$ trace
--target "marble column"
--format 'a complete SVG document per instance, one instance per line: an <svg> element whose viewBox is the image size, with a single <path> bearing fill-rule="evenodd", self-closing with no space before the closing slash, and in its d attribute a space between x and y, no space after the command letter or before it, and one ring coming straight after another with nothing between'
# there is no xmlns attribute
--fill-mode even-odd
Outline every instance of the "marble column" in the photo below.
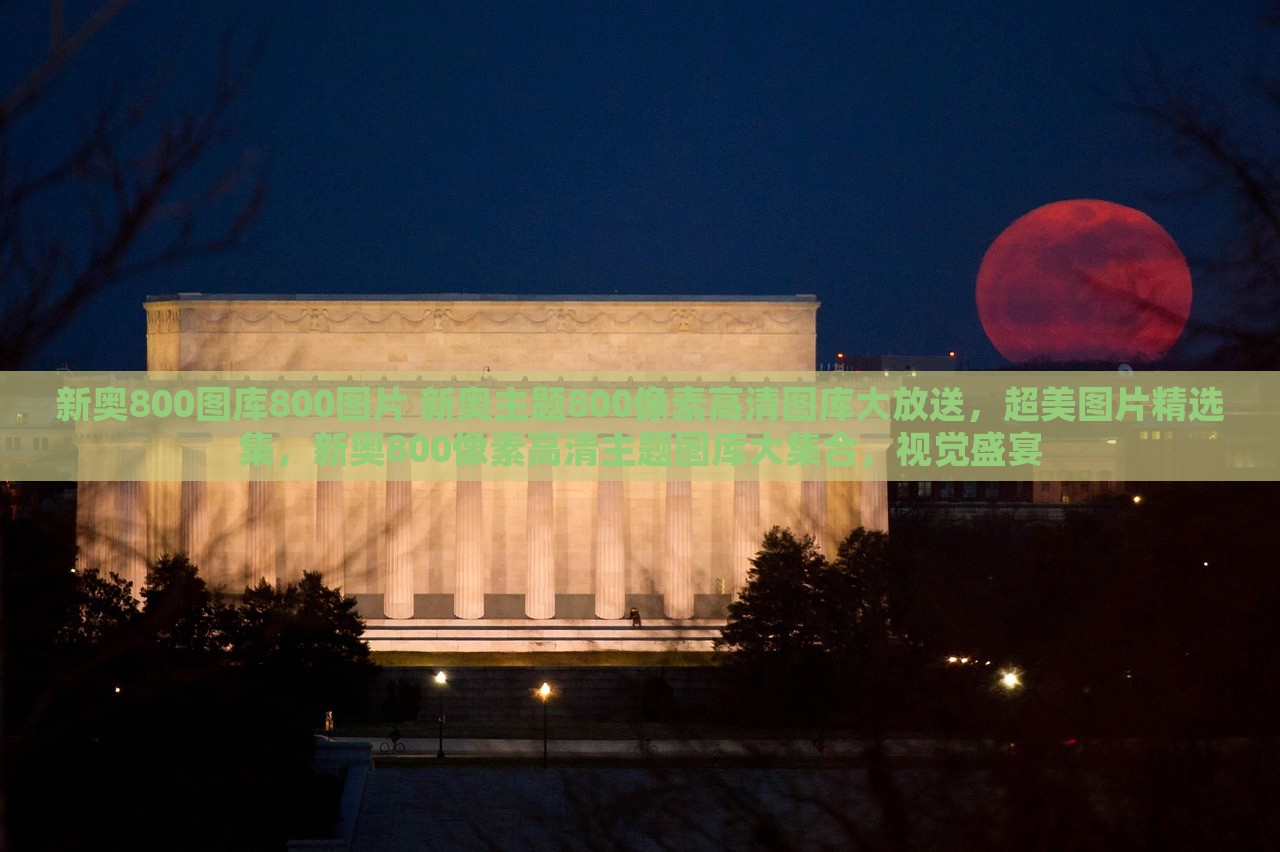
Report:
<svg viewBox="0 0 1280 852"><path fill-rule="evenodd" d="M333 587L343 587L345 583L344 568L346 556L346 545L344 533L344 483L339 479L319 479L316 483L314 542L317 559L316 567L321 571L326 585Z"/></svg>
<svg viewBox="0 0 1280 852"><path fill-rule="evenodd" d="M860 488L860 499L859 504L861 525L870 531L888 531L889 523L887 484L887 455L889 443L886 439L864 441L870 453L871 462L867 470L867 476L859 482Z"/></svg>
<svg viewBox="0 0 1280 852"><path fill-rule="evenodd" d="M691 618L693 613L692 560L692 500L691 483L687 478L677 479L668 479L666 491L666 519L664 561L664 608L666 617L674 619Z"/></svg>
<svg viewBox="0 0 1280 852"><path fill-rule="evenodd" d="M173 553L181 549L180 534L181 485L182 455L180 445L170 438L157 437L153 439L146 451L146 464L148 468L148 480L144 487L147 512L147 560L152 561L167 553Z"/></svg>
<svg viewBox="0 0 1280 852"><path fill-rule="evenodd" d="M603 480L598 481L595 526L595 563L594 568L595 614L599 619L621 619L625 614L625 570L623 532L624 485L620 480Z"/></svg>
<svg viewBox="0 0 1280 852"><path fill-rule="evenodd" d="M246 565L247 509L248 484L243 480L214 480L208 482L205 495L210 519L208 551L209 569L207 573L211 583L222 585L231 590L240 591L247 575ZM205 571L202 565L202 576Z"/></svg>
<svg viewBox="0 0 1280 852"><path fill-rule="evenodd" d="M733 505L734 539L732 582L731 593L735 600L746 585L752 560L759 551L762 539L762 532L760 528L760 484L757 478L737 478L734 483Z"/></svg>
<svg viewBox="0 0 1280 852"><path fill-rule="evenodd" d="M90 480L77 482L76 501L77 552L76 564L79 571L86 571L93 568L102 569L99 554L99 529L100 497L102 493L101 482Z"/></svg>
<svg viewBox="0 0 1280 852"><path fill-rule="evenodd" d="M554 483L549 480L531 479L527 484L527 510L526 527L527 573L526 577L525 612L528 617L536 619L554 618L556 580L554 514Z"/></svg>
<svg viewBox="0 0 1280 852"><path fill-rule="evenodd" d="M384 615L390 619L410 619L414 612L414 556L412 544L412 484L408 477L407 465L392 463L387 468L384 533L386 541L387 568L384 590Z"/></svg>
<svg viewBox="0 0 1280 852"><path fill-rule="evenodd" d="M245 560L247 567L245 582L251 586L256 585L263 578L274 585L276 577L275 554L275 482L267 478L271 472L261 472L247 483L248 503Z"/></svg>
<svg viewBox="0 0 1280 852"><path fill-rule="evenodd" d="M485 583L483 527L483 493L481 480L459 480L456 484L456 509L457 513L456 532L456 576L454 600L455 617L467 619L479 619L484 617L484 601Z"/></svg>
<svg viewBox="0 0 1280 852"><path fill-rule="evenodd" d="M209 529L209 510L206 453L204 447L184 446L182 450L182 478L180 498L180 535L181 547L196 566L204 573L208 573L207 556Z"/></svg>
<svg viewBox="0 0 1280 852"><path fill-rule="evenodd" d="M295 583L300 581L304 572L318 571L318 563L314 548L315 530L315 487L311 482L297 481L281 481L277 486L280 492L278 504L281 515L280 534L277 545L277 575L281 582Z"/></svg>
<svg viewBox="0 0 1280 852"><path fill-rule="evenodd" d="M816 545L829 555L827 512L827 498L826 481L821 479L803 480L801 487L801 506L802 532L813 537Z"/></svg>
<svg viewBox="0 0 1280 852"><path fill-rule="evenodd" d="M143 482L135 480L114 482L114 528L107 544L111 549L110 569L131 583L134 596L140 599L142 587L145 583L147 567L146 552L147 544L146 507Z"/></svg>

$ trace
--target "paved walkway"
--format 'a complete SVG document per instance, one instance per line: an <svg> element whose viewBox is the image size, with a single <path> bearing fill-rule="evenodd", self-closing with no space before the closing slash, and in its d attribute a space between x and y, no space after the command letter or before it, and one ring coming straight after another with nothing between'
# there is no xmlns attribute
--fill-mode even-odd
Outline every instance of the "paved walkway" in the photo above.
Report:
<svg viewBox="0 0 1280 852"><path fill-rule="evenodd" d="M863 769L833 764L831 768L796 769L654 770L636 767L611 769L457 768L443 773L433 767L376 769L369 773L350 849L354 852L517 850L524 852L580 850L630 852L722 852L727 849L785 848L839 852L859 847L879 819L880 805ZM952 784L935 770L907 767L895 773L914 813L927 809L940 785ZM976 793L984 788L976 771L966 783Z"/></svg>

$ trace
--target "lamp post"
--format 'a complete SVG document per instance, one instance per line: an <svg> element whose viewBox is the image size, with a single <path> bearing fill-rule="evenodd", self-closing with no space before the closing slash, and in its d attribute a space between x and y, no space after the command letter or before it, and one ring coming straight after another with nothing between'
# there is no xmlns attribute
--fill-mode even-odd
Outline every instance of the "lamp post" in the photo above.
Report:
<svg viewBox="0 0 1280 852"><path fill-rule="evenodd" d="M443 748L443 727L445 718L443 707L444 692L447 685L447 677L444 671L440 671L435 675L434 680L439 690L438 734L438 747L437 758L444 758L445 754Z"/></svg>
<svg viewBox="0 0 1280 852"><path fill-rule="evenodd" d="M548 767L548 737L547 714L547 702L552 693L552 689L548 683L544 682L536 692L542 702L543 710L543 757L542 766L544 770Z"/></svg>

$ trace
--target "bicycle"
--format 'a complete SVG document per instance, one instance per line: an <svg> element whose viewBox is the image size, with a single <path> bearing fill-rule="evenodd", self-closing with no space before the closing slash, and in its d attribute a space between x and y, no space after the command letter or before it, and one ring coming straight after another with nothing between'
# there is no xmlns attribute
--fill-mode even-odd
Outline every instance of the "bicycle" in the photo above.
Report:
<svg viewBox="0 0 1280 852"><path fill-rule="evenodd" d="M405 753L406 746L403 740L397 740L393 741L389 738L383 740L378 749L385 754L393 751L396 753Z"/></svg>

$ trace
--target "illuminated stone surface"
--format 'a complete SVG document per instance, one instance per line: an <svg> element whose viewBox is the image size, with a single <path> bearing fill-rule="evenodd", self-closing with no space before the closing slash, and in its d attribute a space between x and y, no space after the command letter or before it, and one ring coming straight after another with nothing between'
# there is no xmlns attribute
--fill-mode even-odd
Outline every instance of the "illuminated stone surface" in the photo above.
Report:
<svg viewBox="0 0 1280 852"><path fill-rule="evenodd" d="M707 648L764 529L774 524L811 531L826 548L856 522L887 527L885 483L757 482L746 467L735 482L399 482L294 483L145 483L143 493L115 497L115 482L85 487L80 521L83 562L102 561L109 546L93 533L114 524L131 539L145 540L151 559L163 548L184 545L208 554L200 567L210 583L234 590L260 579L297 579L304 570L321 570L328 582L359 598L375 649L548 650ZM522 298L446 296L396 298L183 296L147 302L148 370L442 371L479 378L491 371L812 371L815 361L816 302L810 298ZM116 505L147 512L145 531L108 517ZM172 448L184 458L184 475L202 464L198 444ZM632 605L642 610L643 628L621 623Z"/></svg>

